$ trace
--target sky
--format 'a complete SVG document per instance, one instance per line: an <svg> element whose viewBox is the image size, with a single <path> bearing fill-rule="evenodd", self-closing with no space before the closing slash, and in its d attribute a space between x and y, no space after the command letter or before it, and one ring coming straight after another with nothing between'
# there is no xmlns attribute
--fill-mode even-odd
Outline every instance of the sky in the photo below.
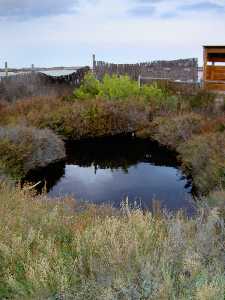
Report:
<svg viewBox="0 0 225 300"><path fill-rule="evenodd" d="M0 54L0 68L7 60L10 67L27 67L33 64L37 66L73 66L90 65L92 61L92 54L96 53L96 59L118 63L132 63L166 59L166 60L195 57L199 59L199 65L202 65L202 44L225 44L225 0L0 0L0 37L1 41Z"/></svg>

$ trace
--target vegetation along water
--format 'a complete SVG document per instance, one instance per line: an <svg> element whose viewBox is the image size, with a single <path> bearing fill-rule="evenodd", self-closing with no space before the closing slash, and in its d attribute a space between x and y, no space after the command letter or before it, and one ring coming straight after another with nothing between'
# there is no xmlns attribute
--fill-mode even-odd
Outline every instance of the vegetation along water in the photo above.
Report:
<svg viewBox="0 0 225 300"><path fill-rule="evenodd" d="M29 96L12 103L7 99L1 99L0 106L0 299L198 299L223 300L225 288L225 232L224 228L225 208L225 109L223 105L215 106L215 95L200 89L193 95L176 93L165 86L145 85L139 87L138 83L125 76L105 76L101 83L91 73L86 75L83 84L72 93L67 93L63 96L48 95L36 97ZM143 204L141 208L134 204L141 198ZM31 185L40 182L35 189ZM187 212L178 210L183 207Z"/></svg>

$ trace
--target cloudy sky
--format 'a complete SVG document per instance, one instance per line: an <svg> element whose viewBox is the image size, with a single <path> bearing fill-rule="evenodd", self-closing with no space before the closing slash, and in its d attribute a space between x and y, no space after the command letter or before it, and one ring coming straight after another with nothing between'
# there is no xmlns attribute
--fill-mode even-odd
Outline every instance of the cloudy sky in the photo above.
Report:
<svg viewBox="0 0 225 300"><path fill-rule="evenodd" d="M0 67L6 59L12 67L30 66L33 62L36 66L77 65L91 64L91 56L94 52L99 60L104 60L118 62L129 62L148 61L158 59L168 59L198 57L201 65L202 59L202 44L225 44L225 0L88 0L0 0L0 36L1 40L0 57Z"/></svg>

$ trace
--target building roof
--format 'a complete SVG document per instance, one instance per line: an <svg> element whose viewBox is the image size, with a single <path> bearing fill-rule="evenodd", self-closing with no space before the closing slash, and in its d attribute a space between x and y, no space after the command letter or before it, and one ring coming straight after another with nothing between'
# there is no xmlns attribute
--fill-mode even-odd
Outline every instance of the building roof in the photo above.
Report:
<svg viewBox="0 0 225 300"><path fill-rule="evenodd" d="M203 45L204 48L224 48L225 50L225 45Z"/></svg>

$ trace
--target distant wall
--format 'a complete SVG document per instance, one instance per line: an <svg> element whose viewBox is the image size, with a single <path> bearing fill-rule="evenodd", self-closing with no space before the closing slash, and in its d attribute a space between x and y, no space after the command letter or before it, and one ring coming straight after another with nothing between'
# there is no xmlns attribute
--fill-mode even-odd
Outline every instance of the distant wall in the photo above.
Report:
<svg viewBox="0 0 225 300"><path fill-rule="evenodd" d="M128 75L134 80L138 80L139 76L153 78L159 78L163 79L196 82L198 81L198 60L194 58L189 59L183 59L168 61L155 61L147 63L127 64L118 64L108 63L100 61L93 61L93 70L95 73L97 78L101 80L105 74L109 74Z"/></svg>
<svg viewBox="0 0 225 300"><path fill-rule="evenodd" d="M72 90L76 87L79 87L85 75L90 69L89 67L79 68L76 72L68 75L58 76L50 76L43 73L35 72L27 73L23 73L6 77L0 77L0 100L3 99L12 102L18 99L23 98L35 96L39 96L54 95L54 96L66 94L68 90L68 92Z"/></svg>

